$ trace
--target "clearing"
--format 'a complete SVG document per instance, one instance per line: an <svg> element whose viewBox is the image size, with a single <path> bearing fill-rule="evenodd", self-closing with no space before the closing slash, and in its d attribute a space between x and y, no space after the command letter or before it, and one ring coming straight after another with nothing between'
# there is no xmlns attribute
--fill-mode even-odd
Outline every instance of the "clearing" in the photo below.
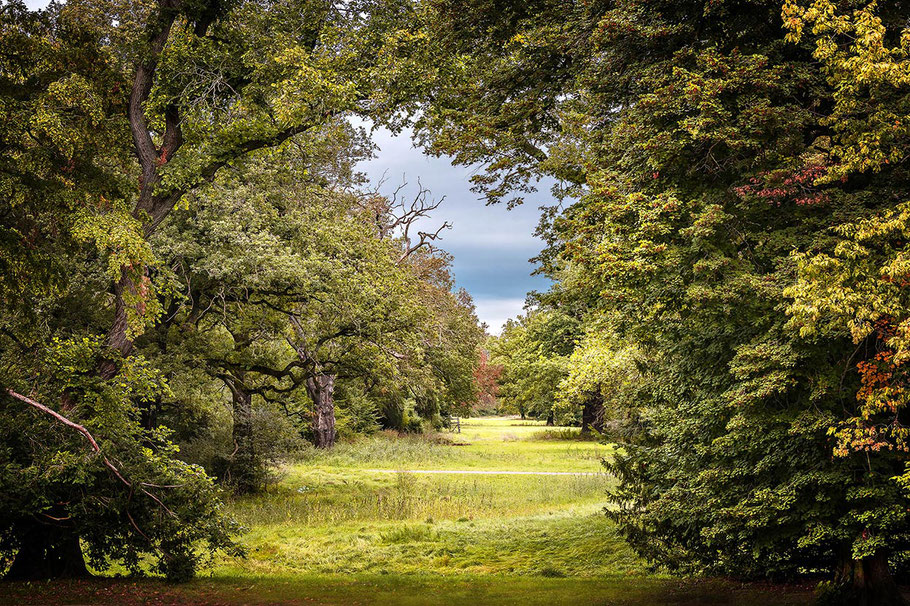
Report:
<svg viewBox="0 0 910 606"><path fill-rule="evenodd" d="M689 581L651 573L623 541L603 512L611 479L602 472L601 459L610 455L612 446L577 439L572 430L511 418L482 418L462 421L462 432L437 441L418 436L400 438L384 434L338 445L332 452L312 451L305 459L283 470L281 482L264 495L235 500L228 505L248 530L243 539L250 552L246 559L221 558L206 577L179 587L148 580L100 579L84 582L0 586L0 604L502 604L594 604L627 605L754 604L764 606L807 604L812 598L808 588L747 585L718 580Z"/></svg>

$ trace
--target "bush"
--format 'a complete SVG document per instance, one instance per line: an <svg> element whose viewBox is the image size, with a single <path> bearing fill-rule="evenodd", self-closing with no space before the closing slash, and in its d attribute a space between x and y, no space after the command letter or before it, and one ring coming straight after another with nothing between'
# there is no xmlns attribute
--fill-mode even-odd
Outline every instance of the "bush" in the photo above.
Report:
<svg viewBox="0 0 910 606"><path fill-rule="evenodd" d="M254 400L253 415L254 448L260 464L258 483L264 486L276 483L280 478L277 468L281 463L298 458L308 445L298 423L271 403ZM232 433L232 417L230 409L226 405L212 408L212 413L190 439L180 443L180 456L182 460L202 466L210 474L222 481L230 482L230 470L235 448Z"/></svg>
<svg viewBox="0 0 910 606"><path fill-rule="evenodd" d="M356 435L370 435L376 432L380 427L380 413L378 404L359 389L346 388L338 390L336 394L336 429L339 439Z"/></svg>

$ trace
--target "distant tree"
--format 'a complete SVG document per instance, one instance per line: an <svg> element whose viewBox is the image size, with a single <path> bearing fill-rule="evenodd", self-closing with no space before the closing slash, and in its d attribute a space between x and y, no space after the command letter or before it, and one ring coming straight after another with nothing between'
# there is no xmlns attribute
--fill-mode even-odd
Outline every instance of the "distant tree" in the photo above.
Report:
<svg viewBox="0 0 910 606"><path fill-rule="evenodd" d="M478 389L478 395L477 400L473 407L474 412L482 413L496 411L497 407L499 387L498 382L503 371L502 366L491 364L490 355L486 342L478 351L478 363L474 372L474 379Z"/></svg>
<svg viewBox="0 0 910 606"><path fill-rule="evenodd" d="M549 424L553 424L553 406L556 400L559 384L567 374L569 357L574 347L578 327L574 320L556 311L550 310L533 310L515 320L508 320L500 336L493 339L490 344L491 362L503 368L498 380L500 402L503 410L517 413L522 417L546 418Z"/></svg>
<svg viewBox="0 0 910 606"><path fill-rule="evenodd" d="M628 421L625 416L635 409L636 390L640 388L641 378L638 371L639 355L633 350L620 348L608 337L609 333L601 330L591 330L572 353L567 363L568 373L558 386L555 407L557 417L568 417L574 420L581 419L583 434L588 426L602 433L607 426L615 431Z"/></svg>

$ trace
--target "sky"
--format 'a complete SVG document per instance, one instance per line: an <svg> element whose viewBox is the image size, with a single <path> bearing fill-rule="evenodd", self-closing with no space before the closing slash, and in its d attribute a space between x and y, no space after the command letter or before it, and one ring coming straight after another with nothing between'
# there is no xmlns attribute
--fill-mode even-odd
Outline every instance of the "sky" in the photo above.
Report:
<svg viewBox="0 0 910 606"><path fill-rule="evenodd" d="M521 313L527 291L546 289L547 279L530 275L534 268L529 259L542 250L543 243L533 235L540 216L538 208L530 202L508 211L504 205L487 206L469 187L474 168L451 165L450 159L429 157L413 146L408 132L395 136L385 129L377 129L373 134L373 140L378 147L375 158L358 166L375 186L385 177L381 192L388 194L404 181L408 183L406 191L413 195L417 190L417 178L431 193L431 198L444 200L424 229L428 231L448 220L452 228L443 232L437 246L453 255L453 269L457 286L465 288L473 297L479 319L487 324L491 333L497 334L506 320Z"/></svg>
<svg viewBox="0 0 910 606"><path fill-rule="evenodd" d="M395 136L381 128L373 133L373 138L378 147L375 158L358 166L376 186L385 175L386 181L380 192L388 194L405 179L409 184L408 192L416 192L418 177L424 187L430 190L432 199L446 197L427 227L450 221L452 228L444 232L438 246L453 255L453 269L457 286L465 288L473 297L479 319L487 324L490 332L497 335L506 320L522 312L526 292L546 289L547 279L530 275L535 267L528 261L542 249L543 243L533 236L540 214L536 205L529 202L510 211L503 205L487 206L469 189L473 168L452 166L449 159L428 157L414 147L407 132ZM25 0L31 10L46 7L48 0Z"/></svg>

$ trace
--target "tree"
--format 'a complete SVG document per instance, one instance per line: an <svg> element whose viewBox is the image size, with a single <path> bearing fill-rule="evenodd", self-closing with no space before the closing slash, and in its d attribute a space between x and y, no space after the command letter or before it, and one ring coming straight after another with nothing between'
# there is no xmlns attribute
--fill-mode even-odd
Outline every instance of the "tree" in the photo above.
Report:
<svg viewBox="0 0 910 606"><path fill-rule="evenodd" d="M620 349L609 337L609 331L593 329L575 348L567 363L568 373L559 385L554 408L557 416L577 418L580 414L583 434L589 425L601 434L608 427L612 429L628 424L628 419L622 418L635 408L636 392L642 380L638 370L641 355L633 349Z"/></svg>
<svg viewBox="0 0 910 606"><path fill-rule="evenodd" d="M478 352L479 361L474 373L474 378L478 388L478 397L472 411L480 414L496 412L499 392L498 384L503 368L498 365L491 364L489 351L490 337Z"/></svg>
<svg viewBox="0 0 910 606"><path fill-rule="evenodd" d="M363 135L340 120L303 141L293 140L291 146L266 158L250 159L236 167L235 174L222 176L200 194L193 210L176 210L153 242L166 267L164 284L171 283L161 305L168 311L147 338L138 340L145 355L176 373L201 367L212 380L222 384L231 393L234 449L221 472L240 493L253 492L263 487L271 459L268 452L256 452L253 423L254 399L274 403L299 420L308 412L287 404L311 377L287 341L290 331L286 309L320 295L317 275L330 253L328 241L369 236L345 229L352 199L340 191L355 180L350 167L371 150Z"/></svg>
<svg viewBox="0 0 910 606"><path fill-rule="evenodd" d="M176 461L167 430L147 431L133 417L134 401L147 401L166 388L159 375L141 360L123 360L119 380L106 383L95 375L95 360L105 352L93 330L103 321L97 310L105 308L104 266L93 248L101 233L122 252L148 253L143 241L132 238L129 224L121 224L122 199L132 187L122 171L127 143L121 95L123 80L101 43L99 31L55 6L41 14L29 13L21 2L0 6L3 123L2 200L0 304L0 386L2 485L6 503L0 518L0 566L12 579L86 575L83 542L91 563L98 568L115 559L137 573L143 559L175 581L191 576L206 551L237 550L231 538L237 527L225 516L211 481L199 468Z"/></svg>
<svg viewBox="0 0 910 606"><path fill-rule="evenodd" d="M333 232L325 227L324 252L315 294L286 310L293 330L290 342L307 373L306 387L314 406L314 435L317 446L330 448L336 439L334 389L340 381L360 380L369 395L382 401L387 421L403 430L404 402L413 401L418 414L438 425L440 413L472 400L474 392L473 373L474 351L482 333L467 293L453 293L454 281L449 270L451 259L433 246L448 223L431 232L418 231L417 222L428 218L441 202L429 202L428 193L422 186L409 204L400 195L403 185L389 199L371 191L347 197L349 216L332 221Z"/></svg>
<svg viewBox="0 0 910 606"><path fill-rule="evenodd" d="M881 388L881 360L862 360L870 372L856 373L855 347L844 328L801 336L785 312L799 269L793 250L813 255L839 246L829 227L859 225L905 199L907 173L892 160L904 157L905 84L884 77L903 74L903 51L886 45L903 38L903 5L880 4L881 24L873 22L869 8L844 19L825 2L802 13L789 2L785 18L822 19L816 40L792 43L776 3L585 2L558 12L546 1L504 7L495 2L437 3L430 25L442 47L461 56L456 69L440 77L421 126L430 149L457 152L459 161L488 161L491 169L479 179L494 201L543 174L565 179L576 201L549 212L544 225L550 246L541 259L561 282L547 298L549 305L586 306L586 321L642 357L640 390L627 415L629 442L610 466L619 478L617 521L633 545L646 557L678 569L776 577L825 570L852 587L838 598L852 603L901 603L888 572L907 550L907 495L890 478L902 471L902 461L893 455L832 457L841 423L853 418L855 396ZM808 315L814 294L837 292L837 273L830 290L806 286ZM805 278L821 278L821 271L806 269Z"/></svg>
<svg viewBox="0 0 910 606"><path fill-rule="evenodd" d="M908 303L903 293L907 275L905 243L908 232L906 190L899 189L892 194L902 202L866 218L832 227L833 246L797 255L798 280L786 293L794 299L788 309L792 325L806 338L851 338L856 347L852 357L860 381L855 400L831 429L836 457L864 459L871 474L874 459L908 464L906 396L906 332ZM884 171L890 180L897 176L888 167L904 162L908 153L906 110L910 101L910 32L891 6L871 3L846 15L830 2L817 2L807 7L788 2L783 10L791 41L798 42L806 35L815 45L814 55L823 65L830 83L835 86L834 105L824 122L832 128L831 166L819 181L862 179ZM884 560L896 533L892 526L876 536L868 536L854 546L854 564L843 569L837 581L848 595L870 595L875 602L890 603L896 591ZM907 471L897 479L906 490ZM899 32L899 44L889 47L888 41L895 39Z"/></svg>
<svg viewBox="0 0 910 606"><path fill-rule="evenodd" d="M114 0L108 3L68 3L64 10L94 20L111 41L122 43L111 50L119 55L132 83L127 114L139 167L140 191L129 213L141 236L150 237L185 195L213 178L221 168L256 150L278 146L297 134L318 129L342 113L352 111L368 95L371 69L365 53L376 51L358 46L366 41L373 46L381 37L381 27L388 27L383 3L292 2L263 5L257 2L183 2L161 0L136 12ZM145 275L149 261L133 257L116 269L115 317L106 341L123 355L132 351L132 335L141 330L142 318L154 318L157 309L148 307L151 284ZM103 375L111 376L116 370L109 362L101 368Z"/></svg>
<svg viewBox="0 0 910 606"><path fill-rule="evenodd" d="M491 342L491 362L502 367L502 372L498 380L500 401L506 410L517 412L523 418L529 415L538 418L547 418L549 424L553 424L553 406L557 397L558 387L568 370L568 359L573 350L578 327L571 318L552 310L533 310L516 320L508 320L500 336Z"/></svg>
<svg viewBox="0 0 910 606"><path fill-rule="evenodd" d="M167 294L154 279L165 273L149 242L180 201L217 177L221 170L262 149L278 147L296 135L325 127L343 113L371 109L364 100L391 78L374 72L388 70L397 50L383 42L405 12L391 2L362 3L221 1L73 2L51 5L43 14L30 14L20 1L0 6L3 39L2 64L3 128L2 195L0 241L2 332L4 428L23 428L36 410L46 415L47 431L29 441L5 433L3 486L11 497L2 525L4 561L16 575L51 576L84 572L80 539L96 566L117 558L138 572L140 559L151 554L171 578L187 578L202 559L195 547L231 548L232 524L225 518L211 483L198 467L180 463L164 429L142 419L166 393L166 382L134 352L133 340L158 320ZM393 111L398 95L391 85L372 106L379 113ZM60 435L58 421L83 436L92 449L83 457L79 435ZM49 469L61 470L59 477L42 474Z"/></svg>

